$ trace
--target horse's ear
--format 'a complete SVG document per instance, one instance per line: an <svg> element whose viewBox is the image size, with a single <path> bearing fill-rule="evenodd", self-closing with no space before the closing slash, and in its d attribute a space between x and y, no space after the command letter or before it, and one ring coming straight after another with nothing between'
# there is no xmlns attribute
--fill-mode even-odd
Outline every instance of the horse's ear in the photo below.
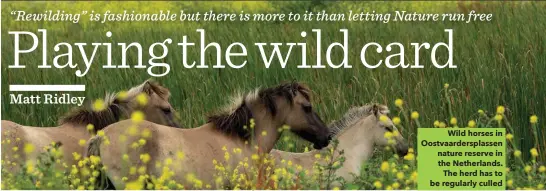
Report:
<svg viewBox="0 0 546 191"><path fill-rule="evenodd" d="M142 84L142 92L147 93L145 94L152 95L150 94L154 93L154 87L156 82L154 82L151 78L147 80Z"/></svg>
<svg viewBox="0 0 546 191"><path fill-rule="evenodd" d="M158 95L164 99L168 99L170 95L170 90L162 86L157 82L150 79L144 82L146 83L144 84L143 85L142 91L149 95L151 95L154 93Z"/></svg>
<svg viewBox="0 0 546 191"><path fill-rule="evenodd" d="M373 114L377 117L381 116L380 115L380 109L378 105L377 104L373 104L372 109L371 107Z"/></svg>

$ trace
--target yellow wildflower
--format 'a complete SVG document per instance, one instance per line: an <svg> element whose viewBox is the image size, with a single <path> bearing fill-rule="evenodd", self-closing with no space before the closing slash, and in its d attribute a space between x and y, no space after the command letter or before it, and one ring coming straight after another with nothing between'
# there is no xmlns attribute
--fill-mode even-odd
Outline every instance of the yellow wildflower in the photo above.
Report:
<svg viewBox="0 0 546 191"><path fill-rule="evenodd" d="M87 130L89 131L93 131L94 129L94 125L92 124L88 124L86 127Z"/></svg>
<svg viewBox="0 0 546 191"><path fill-rule="evenodd" d="M107 146L111 144L110 140L106 138L103 143Z"/></svg>
<svg viewBox="0 0 546 191"><path fill-rule="evenodd" d="M433 124L435 128L436 127L439 127L440 123L438 120L435 120Z"/></svg>
<svg viewBox="0 0 546 191"><path fill-rule="evenodd" d="M34 172L35 168L34 167L34 163L29 161L28 163L27 161L26 168L26 172L30 174Z"/></svg>
<svg viewBox="0 0 546 191"><path fill-rule="evenodd" d="M375 181L373 184L376 189L381 189L382 187L382 183L379 181Z"/></svg>
<svg viewBox="0 0 546 191"><path fill-rule="evenodd" d="M413 153L409 153L405 155L404 158L405 160L409 160L410 161L414 160L415 156Z"/></svg>
<svg viewBox="0 0 546 191"><path fill-rule="evenodd" d="M476 122L474 120L470 120L468 123L468 127L471 128L475 128L476 126Z"/></svg>
<svg viewBox="0 0 546 191"><path fill-rule="evenodd" d="M504 114L505 112L505 107L503 106L498 106L496 112L497 110L497 114Z"/></svg>
<svg viewBox="0 0 546 191"><path fill-rule="evenodd" d="M130 167L129 170L129 174L132 175L136 174L137 170L136 167Z"/></svg>
<svg viewBox="0 0 546 191"><path fill-rule="evenodd" d="M394 117L392 120L393 124L398 125L400 125L401 121L402 120L398 117Z"/></svg>
<svg viewBox="0 0 546 191"><path fill-rule="evenodd" d="M131 148L135 149L139 147L139 144L137 142L133 142L131 145Z"/></svg>
<svg viewBox="0 0 546 191"><path fill-rule="evenodd" d="M145 117L144 118L144 113L140 111L134 111L131 115L131 119L132 121L137 123L143 121Z"/></svg>
<svg viewBox="0 0 546 191"><path fill-rule="evenodd" d="M146 174L146 167L144 166L140 166L142 167L139 167L137 171L138 171L138 173L142 175Z"/></svg>
<svg viewBox="0 0 546 191"><path fill-rule="evenodd" d="M141 94L137 95L136 99L138 103L142 106L145 106L148 102L148 96L144 93L139 93Z"/></svg>
<svg viewBox="0 0 546 191"><path fill-rule="evenodd" d="M140 160L144 163L145 163L149 162L151 158L149 154L145 153L146 154L141 154L140 156Z"/></svg>
<svg viewBox="0 0 546 191"><path fill-rule="evenodd" d="M129 161L129 156L127 154L123 154L122 157L123 160L128 161Z"/></svg>
<svg viewBox="0 0 546 191"><path fill-rule="evenodd" d="M35 148L33 144L30 144L28 143L24 145L24 149L23 149L25 153L29 154L33 152Z"/></svg>
<svg viewBox="0 0 546 191"><path fill-rule="evenodd" d="M483 115L481 116L485 115L485 114L484 110L480 109L478 111L479 115Z"/></svg>
<svg viewBox="0 0 546 191"><path fill-rule="evenodd" d="M384 115L381 115L379 118L379 120L383 122L387 122L388 121L388 117Z"/></svg>
<svg viewBox="0 0 546 191"><path fill-rule="evenodd" d="M125 100L128 96L128 92L126 91L121 91L116 94L118 95L116 95L119 100Z"/></svg>
<svg viewBox="0 0 546 191"><path fill-rule="evenodd" d="M229 162L230 156L229 152L225 152L224 154L224 158L227 162L228 160Z"/></svg>
<svg viewBox="0 0 546 191"><path fill-rule="evenodd" d="M538 117L536 115L532 115L530 118L530 123L532 124L536 124L538 121Z"/></svg>
<svg viewBox="0 0 546 191"><path fill-rule="evenodd" d="M146 144L146 140L144 139L139 139L138 143L139 143L140 146L144 146Z"/></svg>
<svg viewBox="0 0 546 191"><path fill-rule="evenodd" d="M144 129L141 134L141 135L143 138L147 138L151 137L151 131L148 129Z"/></svg>
<svg viewBox="0 0 546 191"><path fill-rule="evenodd" d="M260 157L256 154L252 154L251 159L254 160L258 160L259 158Z"/></svg>
<svg viewBox="0 0 546 191"><path fill-rule="evenodd" d="M543 166L540 166L538 170L540 170L538 171L542 173L546 172L546 167L542 165Z"/></svg>
<svg viewBox="0 0 546 191"><path fill-rule="evenodd" d="M128 190L143 190L144 186L142 182L137 180L135 181L134 181L126 183L126 185L125 189Z"/></svg>
<svg viewBox="0 0 546 191"><path fill-rule="evenodd" d="M514 153L515 158L516 157L520 157L521 155L521 151L519 150L515 150Z"/></svg>
<svg viewBox="0 0 546 191"><path fill-rule="evenodd" d="M440 122L438 126L440 128L445 128L447 126L444 122Z"/></svg>
<svg viewBox="0 0 546 191"><path fill-rule="evenodd" d="M447 83L445 83L444 86L445 89L449 88L449 84Z"/></svg>
<svg viewBox="0 0 546 191"><path fill-rule="evenodd" d="M401 135L400 134L398 130L395 130L392 132L393 136L393 137L397 137Z"/></svg>
<svg viewBox="0 0 546 191"><path fill-rule="evenodd" d="M403 104L403 100L401 99L396 99L395 102L395 106L400 107L398 108L402 108Z"/></svg>
<svg viewBox="0 0 546 191"><path fill-rule="evenodd" d="M509 142L510 141L512 140L514 136L512 134L508 133L507 135L506 133L506 138Z"/></svg>
<svg viewBox="0 0 546 191"><path fill-rule="evenodd" d="M389 163L385 161L383 163L382 161L381 168L380 166L381 171L386 172L388 172L389 168Z"/></svg>
<svg viewBox="0 0 546 191"><path fill-rule="evenodd" d="M81 155L79 153L75 152L73 152L72 155L73 155L73 159L76 161L78 161L81 157Z"/></svg>
<svg viewBox="0 0 546 191"><path fill-rule="evenodd" d="M402 172L398 172L396 175L397 179L402 180L404 179L404 173Z"/></svg>
<svg viewBox="0 0 546 191"><path fill-rule="evenodd" d="M90 159L89 159L91 163L92 164L97 165L99 164L101 160L100 161L100 157L96 156L90 156Z"/></svg>
<svg viewBox="0 0 546 191"><path fill-rule="evenodd" d="M265 130L261 132L262 137L263 136L267 136L267 131Z"/></svg>
<svg viewBox="0 0 546 191"><path fill-rule="evenodd" d="M528 165L527 164L524 168L524 170L527 174L528 173L532 170L532 167Z"/></svg>
<svg viewBox="0 0 546 191"><path fill-rule="evenodd" d="M537 187L538 190L541 190L545 188L544 184L538 184Z"/></svg>
<svg viewBox="0 0 546 191"><path fill-rule="evenodd" d="M86 140L82 139L79 140L79 145L81 146L85 146L86 142Z"/></svg>
<svg viewBox="0 0 546 191"><path fill-rule="evenodd" d="M507 186L509 187L513 187L513 180L511 179L507 181Z"/></svg>
<svg viewBox="0 0 546 191"><path fill-rule="evenodd" d="M393 183L391 186L393 187L391 188L397 189L401 186L400 185L398 182Z"/></svg>
<svg viewBox="0 0 546 191"><path fill-rule="evenodd" d="M458 125L457 124L457 119L454 117L453 116L450 120L450 124L454 126Z"/></svg>
<svg viewBox="0 0 546 191"><path fill-rule="evenodd" d="M94 101L92 108L95 111L101 111L105 109L106 107L104 101L105 100L99 99L98 99Z"/></svg>
<svg viewBox="0 0 546 191"><path fill-rule="evenodd" d="M500 122L503 118L503 116L499 114L498 114L496 115L495 115L494 119Z"/></svg>
<svg viewBox="0 0 546 191"><path fill-rule="evenodd" d="M393 133L392 132L388 132L388 131L384 133L384 138L389 139L393 137Z"/></svg>
<svg viewBox="0 0 546 191"><path fill-rule="evenodd" d="M177 154L177 158L181 160L185 158L185 154L181 151L178 151Z"/></svg>
<svg viewBox="0 0 546 191"><path fill-rule="evenodd" d="M532 148L530 151L530 153L533 157L537 157L538 156L538 152L536 148Z"/></svg>

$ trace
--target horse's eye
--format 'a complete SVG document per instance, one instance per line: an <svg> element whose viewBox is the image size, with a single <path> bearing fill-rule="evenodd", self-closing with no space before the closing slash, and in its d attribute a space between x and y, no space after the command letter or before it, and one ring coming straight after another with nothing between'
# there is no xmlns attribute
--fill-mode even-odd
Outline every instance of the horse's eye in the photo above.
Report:
<svg viewBox="0 0 546 191"><path fill-rule="evenodd" d="M312 110L312 105L310 104L303 104L302 106L304 111L307 112L311 112Z"/></svg>
<svg viewBox="0 0 546 191"><path fill-rule="evenodd" d="M166 114L170 114L171 113L171 109L169 108L162 108L161 110Z"/></svg>
<svg viewBox="0 0 546 191"><path fill-rule="evenodd" d="M389 127L385 127L387 131L392 132L393 132L393 126L387 126Z"/></svg>

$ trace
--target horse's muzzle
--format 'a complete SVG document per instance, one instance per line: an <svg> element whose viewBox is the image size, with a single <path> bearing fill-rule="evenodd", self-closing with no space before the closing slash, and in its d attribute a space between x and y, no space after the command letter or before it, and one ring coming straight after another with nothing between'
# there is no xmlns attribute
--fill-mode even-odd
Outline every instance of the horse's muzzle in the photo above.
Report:
<svg viewBox="0 0 546 191"><path fill-rule="evenodd" d="M396 151L398 155L398 156L402 157L406 155L407 155L408 151L409 148L407 144L398 144L396 147Z"/></svg>
<svg viewBox="0 0 546 191"><path fill-rule="evenodd" d="M316 149L320 150L321 149L328 146L329 144L329 140L325 140L327 141L321 141L317 143L315 143L313 144L313 148Z"/></svg>

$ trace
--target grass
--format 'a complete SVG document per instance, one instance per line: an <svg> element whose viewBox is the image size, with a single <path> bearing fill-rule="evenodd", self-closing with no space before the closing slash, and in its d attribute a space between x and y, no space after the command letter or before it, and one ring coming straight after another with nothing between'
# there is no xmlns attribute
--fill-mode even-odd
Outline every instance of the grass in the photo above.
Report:
<svg viewBox="0 0 546 191"><path fill-rule="evenodd" d="M512 140L519 147L526 162L531 157L528 150L538 144L538 151L543 151L546 144L546 129L540 122L536 126L536 141L525 137L535 137L533 129L529 124L529 117L536 114L539 119L546 119L546 80L543 76L546 72L546 40L542 31L546 26L544 3L535 2L522 5L501 4L485 10L495 14L492 22L467 24L454 22L396 23L387 24L338 22L334 23L241 23L175 23L168 27L162 24L128 24L123 27L117 27L97 25L87 28L71 24L48 27L48 59L52 60L53 44L59 42L130 42L137 41L145 46L170 37L175 42L181 41L183 34L193 41L198 39L197 27L207 30L207 42L218 42L225 49L231 42L242 42L248 49L247 66L241 69L184 69L181 63L182 57L176 46L168 46L171 52L165 59L171 66L171 71L167 76L156 79L173 91L172 104L178 111L179 118L185 127L195 127L205 123L205 116L228 102L226 97L238 91L247 91L260 86L265 87L274 85L283 81L296 80L307 83L314 92L314 107L326 122L340 118L351 106L372 102L382 103L393 107L395 98L403 98L408 111L420 111L419 123L424 127L432 127L435 121L448 123L453 116L461 122L479 119L479 108L486 111L501 105L506 107L505 118L509 119L512 128L508 131L516 137ZM105 50L100 50L93 66L85 77L75 77L75 69L38 69L37 65L42 62L40 53L22 56L27 69L9 69L5 66L13 61L13 38L3 31L2 36L2 91L7 92L7 84L41 84L45 82L60 84L87 84L87 92L73 94L77 96L87 96L89 100L102 97L107 92L126 89L150 78L144 69L103 69L98 65L105 62ZM267 69L263 66L259 52L253 44L257 42L307 42L308 63L315 63L314 52L316 46L314 37L303 38L295 34L313 29L322 29L324 45L341 39L340 28L349 29L349 59L353 69L295 69L296 64L301 62L300 57L292 57L286 70L276 67ZM383 45L396 41L405 45L411 42L443 42L447 39L444 32L446 28L454 29L454 63L458 64L458 69L438 69L432 67L427 53L422 53L420 62L427 67L423 69L368 69L359 63L360 47L369 42L377 42ZM60 114L67 112L71 106L53 105L8 105L9 94L2 94L2 119L35 126L54 126ZM44 24L19 24L8 22L4 16L2 22L3 29L22 29L34 32ZM368 61L373 63L385 58L387 54L368 54ZM194 49L187 52L190 59L199 58L198 50ZM403 132L413 146L417 135ZM303 141L295 140L297 147L290 150L303 151ZM416 128L415 121L404 120L406 126ZM408 49L406 60L411 63L413 52ZM340 61L342 56L334 51L333 60ZM213 64L216 57L208 55L206 61ZM546 153L540 152L538 158L542 161L546 160ZM453 88L438 90L447 82ZM113 37L105 38L106 31L112 31ZM120 63L119 56L114 56L113 63ZM486 113L487 117L493 117L495 112ZM120 55L119 50L114 50L112 55ZM81 59L75 58L74 62L81 63ZM134 55L129 63L136 61ZM144 54L144 61L150 59ZM3 9L3 16L8 10Z"/></svg>

